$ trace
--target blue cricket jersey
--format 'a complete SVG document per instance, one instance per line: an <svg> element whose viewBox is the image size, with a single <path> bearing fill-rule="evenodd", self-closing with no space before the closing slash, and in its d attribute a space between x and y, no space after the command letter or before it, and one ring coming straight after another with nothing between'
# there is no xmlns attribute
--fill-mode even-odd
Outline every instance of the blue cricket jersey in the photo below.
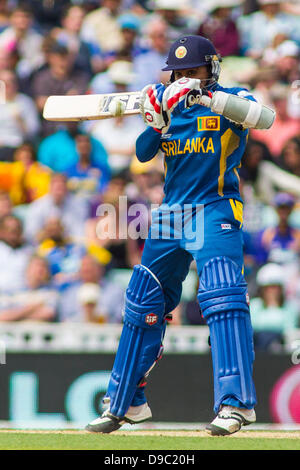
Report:
<svg viewBox="0 0 300 470"><path fill-rule="evenodd" d="M205 204L222 199L234 199L242 201L239 190L239 177L238 172L247 142L248 130L242 128L224 117L213 112L209 108L199 105L195 105L188 109L184 107L183 101L173 110L171 124L167 133L162 135L156 132L153 128L149 127L138 137L136 144L136 150L137 158L141 161L148 161L156 155L159 149L164 153L165 170L164 203L169 204L185 204L198 203ZM247 89L239 88L224 88L217 84L215 91L219 90L227 93L239 95L248 99L256 101Z"/></svg>

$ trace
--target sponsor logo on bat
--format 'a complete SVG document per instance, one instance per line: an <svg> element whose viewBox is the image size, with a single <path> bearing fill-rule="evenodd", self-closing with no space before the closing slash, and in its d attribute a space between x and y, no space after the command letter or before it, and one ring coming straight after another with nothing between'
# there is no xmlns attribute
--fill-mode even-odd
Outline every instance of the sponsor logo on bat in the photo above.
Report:
<svg viewBox="0 0 300 470"><path fill-rule="evenodd" d="M134 110L139 109L139 101L140 97L138 93L136 94L125 94L120 96L117 94L108 95L106 96L101 104L101 112L104 113L109 113L109 106L112 100L117 97L126 104L126 108L125 112Z"/></svg>

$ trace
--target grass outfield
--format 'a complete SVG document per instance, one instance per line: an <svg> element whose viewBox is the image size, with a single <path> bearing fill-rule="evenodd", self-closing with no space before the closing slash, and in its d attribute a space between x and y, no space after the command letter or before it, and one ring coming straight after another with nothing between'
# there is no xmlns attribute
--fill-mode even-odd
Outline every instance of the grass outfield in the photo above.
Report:
<svg viewBox="0 0 300 470"><path fill-rule="evenodd" d="M109 435L94 434L81 431L36 431L0 430L0 450L108 450L112 451L119 450L191 450L300 450L300 431L241 431L235 435L224 437L212 437L201 431L118 431Z"/></svg>

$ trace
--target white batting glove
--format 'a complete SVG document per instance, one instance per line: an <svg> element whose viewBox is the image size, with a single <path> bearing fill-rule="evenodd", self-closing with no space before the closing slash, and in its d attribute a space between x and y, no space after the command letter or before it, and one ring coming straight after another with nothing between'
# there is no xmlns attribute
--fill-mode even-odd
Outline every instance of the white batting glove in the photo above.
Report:
<svg viewBox="0 0 300 470"><path fill-rule="evenodd" d="M188 108L195 104L203 105L209 107L210 105L212 94L206 90L200 88L201 79L191 79L184 77L174 82L169 86L166 89L163 95L162 105L163 109L167 112L172 112L177 105L183 100L185 108Z"/></svg>
<svg viewBox="0 0 300 470"><path fill-rule="evenodd" d="M184 101L184 106L188 108L195 104L203 105L208 107L210 106L212 94L209 92L200 88L201 79L191 79L183 77L166 87L162 84L156 85L148 85L141 91L140 104L140 111L145 123L162 133L166 133L169 128L171 121L171 113L180 102Z"/></svg>
<svg viewBox="0 0 300 470"><path fill-rule="evenodd" d="M145 123L161 133L166 133L170 125L171 120L170 116L171 112L164 112L162 108L162 98L166 87L162 84L151 84L153 85L148 85L141 90L140 103L140 111L142 116Z"/></svg>

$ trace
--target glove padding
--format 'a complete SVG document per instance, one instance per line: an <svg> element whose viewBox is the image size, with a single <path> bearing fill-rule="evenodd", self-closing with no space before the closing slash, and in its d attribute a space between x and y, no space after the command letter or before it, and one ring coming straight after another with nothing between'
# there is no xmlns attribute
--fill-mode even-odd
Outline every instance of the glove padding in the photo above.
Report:
<svg viewBox="0 0 300 470"><path fill-rule="evenodd" d="M140 110L145 123L150 126L163 133L166 133L171 123L171 114L177 105L184 100L185 107L188 108L194 104L201 104L207 106L210 104L210 93L201 89L200 86L201 81L198 79L191 79L183 77L173 83L167 87L161 84L159 85L148 85L141 91L140 106Z"/></svg>
<svg viewBox="0 0 300 470"><path fill-rule="evenodd" d="M162 133L167 131L170 125L170 113L166 113L163 111L162 104L163 95L166 88L164 84L153 84L145 86L141 92L140 101L140 111L142 116L145 123L150 126Z"/></svg>
<svg viewBox="0 0 300 470"><path fill-rule="evenodd" d="M162 104L164 110L171 113L180 102L185 101L185 107L190 107L189 102L189 97L191 93L194 93L202 95L202 91L200 87L200 79L191 79L184 77L174 82L167 87L163 95L163 99Z"/></svg>

